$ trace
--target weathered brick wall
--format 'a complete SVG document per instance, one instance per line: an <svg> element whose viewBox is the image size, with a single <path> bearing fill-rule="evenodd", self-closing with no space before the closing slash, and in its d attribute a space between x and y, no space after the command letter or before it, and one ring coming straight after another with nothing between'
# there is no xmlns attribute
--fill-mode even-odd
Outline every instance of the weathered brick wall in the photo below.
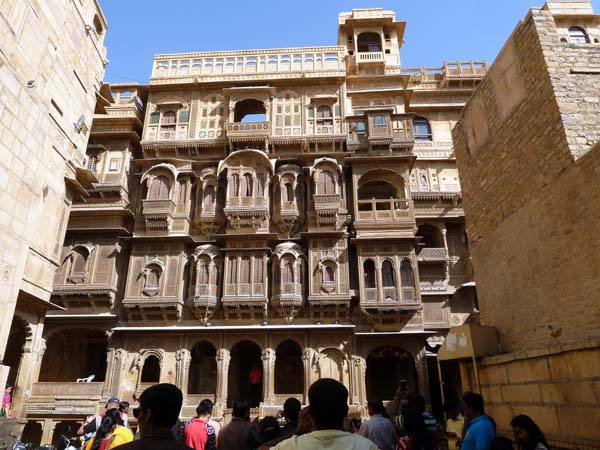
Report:
<svg viewBox="0 0 600 450"><path fill-rule="evenodd" d="M558 39L553 18L548 10L533 11L518 25L476 93L471 99L453 133L460 172L471 251L481 310L481 323L499 328L504 351L515 351L599 336L600 252L600 146L592 149L590 143L600 140L600 113L598 101L600 75L591 73L571 74L574 68L597 68L600 63L600 46L561 43Z"/></svg>
<svg viewBox="0 0 600 450"><path fill-rule="evenodd" d="M598 448L600 444L600 374L600 339L595 339L585 343L550 346L543 350L532 350L522 353L510 354L484 359L479 369L483 395L486 400L486 412L494 418L501 433L507 434L511 432L510 421L515 415L526 414L533 418L543 431L553 448ZM472 364L468 368L472 375Z"/></svg>

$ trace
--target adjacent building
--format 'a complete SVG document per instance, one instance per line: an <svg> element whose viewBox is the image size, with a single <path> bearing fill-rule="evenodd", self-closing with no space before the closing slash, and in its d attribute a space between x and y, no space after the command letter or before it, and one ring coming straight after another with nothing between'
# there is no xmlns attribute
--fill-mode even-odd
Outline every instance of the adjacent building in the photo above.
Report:
<svg viewBox="0 0 600 450"><path fill-rule="evenodd" d="M95 0L10 1L0 1L0 385L18 385L14 393L18 413L22 418L32 382L36 381L42 349L44 316L47 310L63 310L51 301L54 273L63 264L62 249L72 202L80 202L96 178L85 169L87 146L95 103L103 92L102 80L107 62L103 42L107 23Z"/></svg>
<svg viewBox="0 0 600 450"><path fill-rule="evenodd" d="M87 153L87 170L96 176L85 200L74 200L55 278L52 302L62 310L47 312L38 361L31 365L32 380L18 388L30 393L19 405L28 421L25 435L50 438L98 409L111 394L132 402L146 386L158 382L175 382L184 392L183 416L190 417L201 399L209 397L216 402L215 415L227 418L233 400L250 400L257 415L274 414L291 395L305 403L308 386L319 377L337 378L349 388L351 415L364 415L367 399L392 400L398 391L422 391L430 400L430 384L437 385L434 363L427 365L440 338L451 326L477 319L459 178L453 153L452 128L487 68L484 62L447 62L438 68L403 69L400 58L405 26L390 10L360 9L339 15L337 46L156 55L149 85L113 84L96 106ZM251 384L248 373L257 368L263 372L259 384Z"/></svg>
<svg viewBox="0 0 600 450"><path fill-rule="evenodd" d="M574 1L550 1L542 9L533 9L517 26L467 105L454 132L455 151L460 170L473 265L481 309L481 323L498 328L503 354L482 360L480 371L482 390L500 430L509 432L511 416L528 413L541 427L554 448L597 448L600 444L600 331L599 230L600 218L600 16L594 13L588 0ZM474 380L467 374L463 382L474 386Z"/></svg>

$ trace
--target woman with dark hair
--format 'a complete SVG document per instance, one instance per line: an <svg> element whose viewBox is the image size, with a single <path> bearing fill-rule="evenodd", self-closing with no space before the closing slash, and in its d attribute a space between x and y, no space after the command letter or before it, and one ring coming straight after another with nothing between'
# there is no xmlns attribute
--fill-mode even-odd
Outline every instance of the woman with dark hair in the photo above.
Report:
<svg viewBox="0 0 600 450"><path fill-rule="evenodd" d="M88 443L85 450L109 450L120 445L133 441L133 435L130 429L123 426L123 421L119 409L115 408L108 410L101 419L100 425L95 435Z"/></svg>
<svg viewBox="0 0 600 450"><path fill-rule="evenodd" d="M404 434L397 442L396 450L432 450L434 447L434 443L430 433L429 433L425 424L424 418L419 408L414 405L408 404L402 406L401 411L403 423L402 429Z"/></svg>
<svg viewBox="0 0 600 450"><path fill-rule="evenodd" d="M522 450L549 450L549 447L544 435L537 424L527 415L519 415L512 418L511 425L517 442Z"/></svg>

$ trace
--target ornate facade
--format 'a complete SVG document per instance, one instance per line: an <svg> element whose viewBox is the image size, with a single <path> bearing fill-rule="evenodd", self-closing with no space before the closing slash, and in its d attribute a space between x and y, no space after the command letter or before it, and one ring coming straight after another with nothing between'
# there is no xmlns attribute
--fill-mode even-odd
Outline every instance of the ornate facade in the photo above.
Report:
<svg viewBox="0 0 600 450"><path fill-rule="evenodd" d="M175 382L185 393L183 416L191 416L199 400L208 396L217 403L216 415L226 417L232 400L250 400L259 416L275 412L290 395L305 403L308 386L319 377L334 377L349 386L351 414L362 415L368 398L392 399L397 389L419 390L429 398L428 339L470 319L475 309L459 181L450 133L466 101L486 70L486 63L445 63L441 68L406 69L399 64L405 23L396 21L394 13L377 9L362 9L340 14L338 46L155 55L150 85L112 84L112 97L97 107L88 148L89 168L98 178L87 199L73 206L52 301L67 310L47 315L40 375L22 409L30 421L49 417L61 427L90 413L110 394L130 401L150 383ZM263 382L259 392L248 387L248 372L254 367L263 368ZM69 371L57 370L64 354L69 360ZM75 383L75 379L94 375L91 383ZM72 362L73 351L82 355L79 365Z"/></svg>

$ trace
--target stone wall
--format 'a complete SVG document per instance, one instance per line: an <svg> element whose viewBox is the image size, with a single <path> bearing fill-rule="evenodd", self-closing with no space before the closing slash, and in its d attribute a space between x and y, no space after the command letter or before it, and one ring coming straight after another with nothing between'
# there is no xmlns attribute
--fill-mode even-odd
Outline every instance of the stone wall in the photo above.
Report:
<svg viewBox="0 0 600 450"><path fill-rule="evenodd" d="M600 441L600 429L596 424L600 423L600 340L596 339L587 342L550 346L544 349L504 355L484 359L479 370L483 396L486 400L486 412L496 420L499 431L505 434L511 433L510 420L518 414L526 414L533 418L543 431L553 448L598 448ZM473 374L470 364L471 380Z"/></svg>
<svg viewBox="0 0 600 450"><path fill-rule="evenodd" d="M600 75L591 70L600 66L600 48L593 44L569 44L558 41L553 16L546 10L532 10L525 20L519 24L465 110L461 121L454 130L472 257L480 302L482 323L499 327L504 351L514 351L598 336L598 291L597 269L600 264L600 254L591 250L599 246L600 196L598 173L600 167L600 148L589 145L600 138L598 91L600 87ZM575 69L588 72L574 74Z"/></svg>
<svg viewBox="0 0 600 450"><path fill-rule="evenodd" d="M44 301L49 299L55 270L58 264L73 192L65 185L65 178L77 179L76 168L84 165L85 153L97 92L100 88L106 62L103 41L106 24L98 5L94 0L77 1L53 0L44 2L30 1L2 1L0 7L0 273L0 360L3 355L19 291Z"/></svg>

